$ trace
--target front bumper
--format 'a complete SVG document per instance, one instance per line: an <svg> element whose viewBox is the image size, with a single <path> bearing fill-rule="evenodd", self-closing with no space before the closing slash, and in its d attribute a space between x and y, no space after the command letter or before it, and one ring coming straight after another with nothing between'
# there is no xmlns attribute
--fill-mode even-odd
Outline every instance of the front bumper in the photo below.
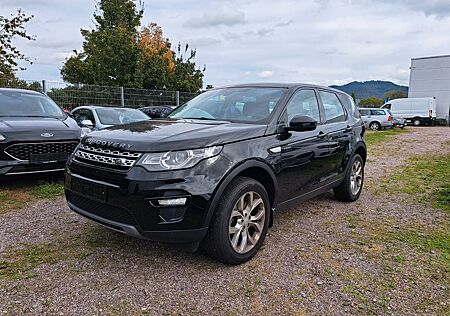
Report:
<svg viewBox="0 0 450 316"><path fill-rule="evenodd" d="M0 160L0 176L18 175L23 174L43 173L52 172L63 171L65 167L65 162L56 162L45 164L31 164L27 161L9 160Z"/></svg>
<svg viewBox="0 0 450 316"><path fill-rule="evenodd" d="M141 166L136 165L126 172L121 172L85 165L79 162L69 161L66 171L65 179L66 197L70 208L77 213L112 229L135 237L171 243L188 243L201 241L207 233L208 225L206 221L210 203L212 199L216 188L230 167L228 160L223 158L215 160L213 169L206 160L201 162L193 168L184 170L159 172L150 172ZM88 186L92 184L97 190L101 190L102 194L100 199L91 195L81 193L79 187L72 184L81 182ZM178 197L187 197L186 204L181 206L159 206L157 200Z"/></svg>

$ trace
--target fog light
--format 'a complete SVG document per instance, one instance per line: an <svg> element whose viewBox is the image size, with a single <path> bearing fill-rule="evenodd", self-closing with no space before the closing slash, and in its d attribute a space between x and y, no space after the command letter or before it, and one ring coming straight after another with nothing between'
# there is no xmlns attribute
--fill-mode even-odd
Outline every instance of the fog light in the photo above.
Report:
<svg viewBox="0 0 450 316"><path fill-rule="evenodd" d="M175 198L173 199L162 199L158 200L158 204L161 206L176 206L185 205L187 200L187 198Z"/></svg>

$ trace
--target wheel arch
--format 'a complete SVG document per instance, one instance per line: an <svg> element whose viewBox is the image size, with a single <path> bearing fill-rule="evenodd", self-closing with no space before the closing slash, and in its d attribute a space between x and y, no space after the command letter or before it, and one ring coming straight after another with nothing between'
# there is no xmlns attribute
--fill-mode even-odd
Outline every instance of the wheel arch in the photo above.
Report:
<svg viewBox="0 0 450 316"><path fill-rule="evenodd" d="M228 173L221 182L213 195L212 200L208 208L208 213L205 222L205 226L209 226L215 210L223 193L234 178L241 176L251 178L261 183L267 191L269 198L271 210L270 213L270 221L269 226L272 226L273 220L273 214L272 210L276 204L278 192L278 187L277 180L273 171L268 165L261 161L252 159L244 162L235 167L230 171Z"/></svg>
<svg viewBox="0 0 450 316"><path fill-rule="evenodd" d="M362 158L365 165L367 158L367 149L365 144L363 143L365 142L358 142L355 147L353 154L359 154Z"/></svg>

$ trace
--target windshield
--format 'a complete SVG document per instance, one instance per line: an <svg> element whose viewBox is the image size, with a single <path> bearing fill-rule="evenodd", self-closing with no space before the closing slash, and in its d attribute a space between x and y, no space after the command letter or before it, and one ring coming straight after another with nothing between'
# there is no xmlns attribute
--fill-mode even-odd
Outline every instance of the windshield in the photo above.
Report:
<svg viewBox="0 0 450 316"><path fill-rule="evenodd" d="M198 119L207 120L222 120L234 122L251 123L267 123L270 115L274 109L277 103L285 93L286 89L278 88L251 87L247 88L226 88L207 91L174 110L169 116L171 118Z"/></svg>
<svg viewBox="0 0 450 316"><path fill-rule="evenodd" d="M47 96L17 91L0 91L0 116L27 117L48 117L64 119L66 116L61 108Z"/></svg>
<svg viewBox="0 0 450 316"><path fill-rule="evenodd" d="M105 125L118 125L131 123L141 121L147 120L151 119L144 113L140 111L135 109L131 109L105 108L95 109L101 123Z"/></svg>

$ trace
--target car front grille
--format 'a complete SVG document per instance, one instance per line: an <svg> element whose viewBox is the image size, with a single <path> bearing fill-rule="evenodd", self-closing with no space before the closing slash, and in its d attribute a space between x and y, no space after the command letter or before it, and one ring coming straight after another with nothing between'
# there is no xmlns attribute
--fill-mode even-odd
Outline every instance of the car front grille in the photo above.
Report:
<svg viewBox="0 0 450 316"><path fill-rule="evenodd" d="M68 191L67 196L68 201L77 207L91 214L95 215L99 217L123 224L136 226L137 223L133 216L125 209L113 206L103 203L92 200L79 195Z"/></svg>
<svg viewBox="0 0 450 316"><path fill-rule="evenodd" d="M75 160L92 165L105 167L118 170L122 170L124 171L130 169L142 155L141 153L132 152L113 149L104 148L96 146L81 144L75 153Z"/></svg>
<svg viewBox="0 0 450 316"><path fill-rule="evenodd" d="M74 150L79 143L75 141L71 141L69 142L51 142L29 143L20 143L14 144L8 147L4 150L5 154L16 160L29 160L31 155L56 154L64 154L68 157Z"/></svg>

